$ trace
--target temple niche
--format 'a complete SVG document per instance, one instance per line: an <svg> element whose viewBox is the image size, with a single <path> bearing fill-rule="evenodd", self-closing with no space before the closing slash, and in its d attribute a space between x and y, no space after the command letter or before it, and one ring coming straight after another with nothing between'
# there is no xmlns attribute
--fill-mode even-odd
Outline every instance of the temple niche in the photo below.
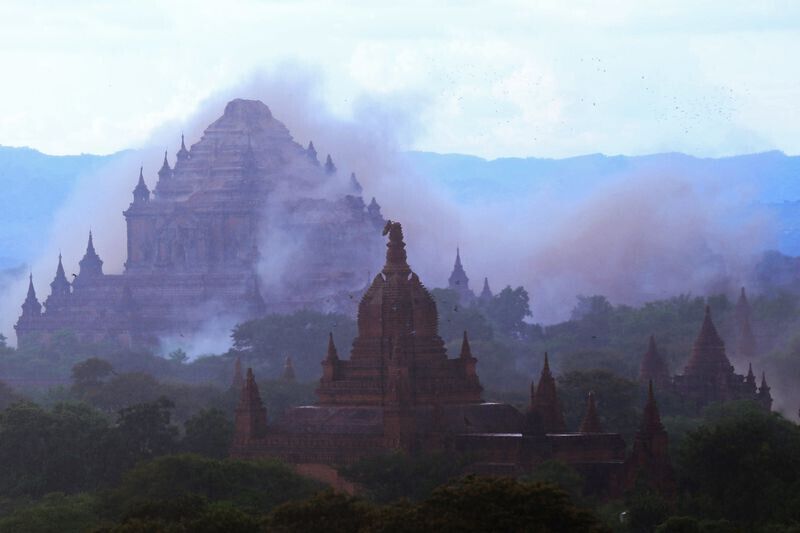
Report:
<svg viewBox="0 0 800 533"><path fill-rule="evenodd" d="M651 388L643 422L630 455L621 435L602 427L594 394L587 397L587 411L580 428L570 432L565 425L555 380L546 357L538 384L531 384L531 402L526 414L507 404L484 401L478 373L479 359L473 354L466 331L458 355L450 358L438 333L438 314L435 302L408 263L401 224L389 221L383 230L388 239L385 264L359 302L358 331L347 358L342 356L330 336L326 353L321 356L322 373L317 390L318 404L290 408L269 424L254 374L248 369L236 410L235 435L230 455L242 458L275 457L294 464L299 471L330 481L337 478L335 469L372 455L395 451L411 454L439 451L464 453L473 459L469 471L493 475L521 475L547 460L558 460L569 464L587 476L587 492L603 496L620 495L636 483L641 470L655 487L668 492L674 487L669 463L666 433L660 423L655 397ZM241 384L241 369L238 360L234 381Z"/></svg>
<svg viewBox="0 0 800 533"><path fill-rule="evenodd" d="M75 281L68 280L60 257L43 312L35 312L30 293L16 327L18 344L46 342L55 331L71 329L82 341L106 341L126 345L153 346L161 336L178 333L189 334L207 320L222 313L242 321L269 312L289 312L302 308L354 313L354 303L364 290L364 273L378 269L375 259L381 246L379 231L385 223L376 199L366 205L355 173L339 171L330 154L322 166L312 142L305 148L293 140L286 126L274 118L268 107L259 101L238 99L227 103L223 115L206 128L201 138L188 148L183 134L172 166L167 151L152 187L144 167L136 170L131 203L124 212L127 229L127 256L122 274L105 274L91 235Z"/></svg>

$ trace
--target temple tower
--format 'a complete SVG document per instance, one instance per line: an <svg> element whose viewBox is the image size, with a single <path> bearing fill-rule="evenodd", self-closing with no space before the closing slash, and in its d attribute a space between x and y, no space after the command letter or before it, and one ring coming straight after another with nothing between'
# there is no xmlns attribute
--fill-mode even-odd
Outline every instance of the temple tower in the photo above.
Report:
<svg viewBox="0 0 800 533"><path fill-rule="evenodd" d="M159 181L163 180L167 180L172 177L173 171L169 164L167 156L167 152L165 149L164 159L161 167L158 172Z"/></svg>
<svg viewBox="0 0 800 533"><path fill-rule="evenodd" d="M736 378L733 367L727 357L724 343L717 331L712 319L710 307L706 306L703 323L693 346L691 355L686 365L682 376L676 376L675 385L684 398L693 403L697 409L716 401L727 401L738 397L737 382L740 378Z"/></svg>
<svg viewBox="0 0 800 533"><path fill-rule="evenodd" d="M752 364L748 364L748 373L745 378L745 388L747 392L753 395L756 395L758 391L758 388L755 375L752 368Z"/></svg>
<svg viewBox="0 0 800 533"><path fill-rule="evenodd" d="M248 368L244 385L241 390L240 400L235 413L235 444L245 444L250 441L264 436L267 431L267 413L261 399L258 387L255 381L254 375L251 368Z"/></svg>
<svg viewBox="0 0 800 533"><path fill-rule="evenodd" d="M474 300L475 296L469 288L469 280L463 268L460 257L460 250L458 247L453 270L448 280L448 288L458 293L461 304L466 305L470 303Z"/></svg>
<svg viewBox="0 0 800 533"><path fill-rule="evenodd" d="M145 182L143 176L143 167L140 167L140 172L137 184L133 191L133 204L141 204L149 202L150 198L150 191Z"/></svg>
<svg viewBox="0 0 800 533"><path fill-rule="evenodd" d="M87 278L101 276L103 275L102 267L103 263L99 256L96 252L93 243L93 238L92 233L90 230L86 251L84 256L79 263L79 274L78 279L84 280Z"/></svg>
<svg viewBox="0 0 800 533"><path fill-rule="evenodd" d="M295 382L295 372L293 366L292 360L290 356L287 356L285 359L283 371L281 379L286 382Z"/></svg>
<svg viewBox="0 0 800 533"><path fill-rule="evenodd" d="M40 316L42 307L37 298L32 280L32 273L29 276L29 285L25 301L22 305L22 314L20 318L23 319L35 318Z"/></svg>
<svg viewBox="0 0 800 533"><path fill-rule="evenodd" d="M597 413L594 392L590 391L587 398L587 409L579 430L580 433L602 433L604 432Z"/></svg>
<svg viewBox="0 0 800 533"><path fill-rule="evenodd" d="M364 191L354 172L351 172L350 179L350 187L353 194L360 195Z"/></svg>
<svg viewBox="0 0 800 533"><path fill-rule="evenodd" d="M329 335L327 351L325 359L322 361L323 373L320 380L322 388L322 383L331 382L337 379L337 368L340 362L333 338L332 331Z"/></svg>
<svg viewBox="0 0 800 533"><path fill-rule="evenodd" d="M32 280L32 273L29 276L29 284L26 297L22 305L22 313L14 326L16 333L19 347L23 347L30 341L36 326L35 326L42 313L42 306L38 300Z"/></svg>
<svg viewBox="0 0 800 533"><path fill-rule="evenodd" d="M751 325L751 313L749 303L747 299L744 286L742 287L735 311L737 329L736 342L736 353L739 358L745 360L751 360L758 356L755 337Z"/></svg>
<svg viewBox="0 0 800 533"><path fill-rule="evenodd" d="M324 167L326 174L331 175L336 173L337 169L334 163L330 154L328 154L326 158L326 161Z"/></svg>
<svg viewBox="0 0 800 533"><path fill-rule="evenodd" d="M237 391L241 391L245 383L243 373L242 374L241 358L237 356L235 360L234 367L234 374L232 379L231 388Z"/></svg>
<svg viewBox="0 0 800 533"><path fill-rule="evenodd" d="M550 371L548 354L545 353L544 363L539 380L534 392L532 388L533 398L533 402L530 409L535 413L545 433L566 433L566 427L560 402L558 398L555 379Z"/></svg>
<svg viewBox="0 0 800 533"><path fill-rule="evenodd" d="M640 366L639 379L640 383L647 384L652 381L657 388L661 389L669 387L671 383L670 377L666 363L663 358L659 353L656 346L654 335L650 336L647 351L642 359Z"/></svg>
<svg viewBox="0 0 800 533"><path fill-rule="evenodd" d="M313 141L309 141L306 151L306 154L308 158L314 165L319 166L319 162L317 154Z"/></svg>
<svg viewBox="0 0 800 533"><path fill-rule="evenodd" d="M488 277L485 277L483 287L481 292L478 298L481 305L485 305L489 303L493 298L493 294L490 289L488 281Z"/></svg>
<svg viewBox="0 0 800 533"><path fill-rule="evenodd" d="M771 410L773 400L770 392L770 388L767 384L766 378L764 372L762 372L761 384L758 390L758 394L757 399L767 411Z"/></svg>
<svg viewBox="0 0 800 533"><path fill-rule="evenodd" d="M360 302L357 321L358 329L349 360L340 360L330 337L328 355L323 363L323 374L318 390L320 405L386 405L389 397L406 398L414 405L453 404L480 403L482 389L475 373L475 360L471 353L468 340L462 347L461 357L448 359L443 340L438 336L438 315L434 300L408 264L401 224L389 221L384 228L384 235L389 235L384 268L373 280Z"/></svg>
<svg viewBox="0 0 800 533"><path fill-rule="evenodd" d="M71 296L71 285L66 277L62 262L62 256L59 254L58 264L54 280L50 283L51 293L45 301L45 306L46 312L52 312L67 306Z"/></svg>
<svg viewBox="0 0 800 533"><path fill-rule="evenodd" d="M627 488L632 488L636 483L638 477L643 476L646 483L656 488L668 496L674 493L675 489L674 475L669 458L668 443L668 435L661 421L657 404L654 395L652 381L648 386L648 397L644 409L641 425L635 437L631 454L625 463L626 479Z"/></svg>
<svg viewBox="0 0 800 533"><path fill-rule="evenodd" d="M181 144L180 148L176 154L176 158L178 163L188 160L190 156L190 152L186 148L184 135L182 132L181 137ZM176 165L177 167L177 162Z"/></svg>

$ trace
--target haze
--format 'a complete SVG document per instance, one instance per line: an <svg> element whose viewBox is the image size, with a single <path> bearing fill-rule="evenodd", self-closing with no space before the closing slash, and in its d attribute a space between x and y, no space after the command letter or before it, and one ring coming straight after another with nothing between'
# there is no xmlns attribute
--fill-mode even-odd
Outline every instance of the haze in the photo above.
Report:
<svg viewBox="0 0 800 533"><path fill-rule="evenodd" d="M401 100L422 127L405 139L405 148L474 154L486 157L515 156L561 157L594 152L629 155L673 151L709 157L776 149L789 153L800 152L800 136L796 136L800 75L794 61L799 52L800 5L790 2L728 2L724 3L615 1L598 10L589 2L479 2L407 3L402 7L375 7L372 2L325 3L231 0L222 10L217 3L204 1L159 3L78 1L4 2L0 7L0 67L4 73L0 118L0 145L33 147L52 154L105 153L143 145L163 122L185 120L212 93L236 85L256 71L270 70L287 60L311 66L323 81L320 98L339 116L351 116L354 102L364 95Z"/></svg>

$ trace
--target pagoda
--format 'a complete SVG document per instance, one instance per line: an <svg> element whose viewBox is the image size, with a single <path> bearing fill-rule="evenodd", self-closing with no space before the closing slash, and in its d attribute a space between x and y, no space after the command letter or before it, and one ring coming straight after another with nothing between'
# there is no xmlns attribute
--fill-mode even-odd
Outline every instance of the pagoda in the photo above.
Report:
<svg viewBox="0 0 800 533"><path fill-rule="evenodd" d="M330 154L321 166L314 145L301 146L264 103L254 100L234 99L227 104L222 115L206 128L199 140L190 146L183 134L172 166L166 151L160 167L152 178L143 166L136 174L131 201L123 213L127 227L127 254L123 273L106 273L92 233L74 281L67 278L60 253L55 275L42 314L24 310L16 328L19 346L47 342L56 331L69 330L82 342L105 342L147 348L156 347L160 339L178 333L188 336L222 313L240 322L272 312L289 312L303 308L351 313L363 287L363 271L378 269L377 252L382 247L378 231L386 223L374 198L368 207L361 196L361 187L353 174L340 174Z"/></svg>

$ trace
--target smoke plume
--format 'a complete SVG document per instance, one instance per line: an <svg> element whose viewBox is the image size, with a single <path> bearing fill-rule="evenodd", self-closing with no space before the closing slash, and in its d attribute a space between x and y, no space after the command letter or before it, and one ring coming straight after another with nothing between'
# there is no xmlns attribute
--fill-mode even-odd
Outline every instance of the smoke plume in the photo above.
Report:
<svg viewBox="0 0 800 533"><path fill-rule="evenodd" d="M678 293L706 294L746 282L756 253L774 240L774 230L768 218L750 210L745 217L739 212L751 202L752 191L729 191L711 175L704 183L692 182L668 171L625 176L575 200L534 188L529 195L490 202L460 203L439 184L415 172L403 155L424 127L426 99L410 93L382 99L359 97L346 118L335 114L324 100L324 82L314 70L287 64L270 73L261 73L218 92L203 101L192 116L165 124L153 132L148 142L92 175L82 176L68 202L55 214L46 255L31 261L40 301L46 297L61 249L68 275L76 271L91 227L106 273L121 273L126 252L123 210L128 207L141 164L148 186L153 187L165 148L173 161L183 131L188 145L198 140L204 128L221 114L227 101L236 97L262 100L303 146L312 139L322 159L330 152L342 176L355 172L364 189L366 203L373 195L382 206L384 217L403 222L411 265L428 286L443 286L452 266L456 245L460 246L465 267L477 290L484 275L488 276L495 292L506 285L524 285L530 292L535 321L553 322L567 317L577 294L604 294L613 302L633 304ZM263 273L270 283L279 283L283 273L304 251L280 236L270 243L272 262ZM2 331L10 334L25 295L26 281L22 275L2 296Z"/></svg>

